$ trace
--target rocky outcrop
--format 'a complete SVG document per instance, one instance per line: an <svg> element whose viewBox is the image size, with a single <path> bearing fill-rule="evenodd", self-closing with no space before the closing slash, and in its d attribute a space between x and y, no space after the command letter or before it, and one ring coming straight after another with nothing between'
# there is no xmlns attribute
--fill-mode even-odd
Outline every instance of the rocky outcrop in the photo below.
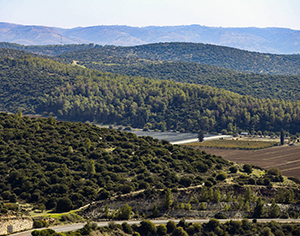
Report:
<svg viewBox="0 0 300 236"><path fill-rule="evenodd" d="M13 217L9 217L11 218L0 218L0 235L5 235L22 231L30 229L34 228L33 227L33 221L31 218L27 218L23 217L24 218Z"/></svg>

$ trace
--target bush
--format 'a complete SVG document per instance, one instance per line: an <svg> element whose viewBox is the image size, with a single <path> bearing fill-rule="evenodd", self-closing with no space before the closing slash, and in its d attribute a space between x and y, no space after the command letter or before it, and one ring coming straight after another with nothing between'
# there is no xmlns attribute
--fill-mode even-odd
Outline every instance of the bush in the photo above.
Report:
<svg viewBox="0 0 300 236"><path fill-rule="evenodd" d="M252 173L252 165L248 164L244 164L243 166L243 170L247 173L249 174Z"/></svg>
<svg viewBox="0 0 300 236"><path fill-rule="evenodd" d="M162 236L167 234L167 227L165 225L161 224L157 226L157 235Z"/></svg>
<svg viewBox="0 0 300 236"><path fill-rule="evenodd" d="M128 234L132 234L133 231L131 226L126 222L123 222L122 224L122 228L124 232Z"/></svg>
<svg viewBox="0 0 300 236"><path fill-rule="evenodd" d="M213 185L213 183L209 181L206 181L205 184L206 187L212 187Z"/></svg>
<svg viewBox="0 0 300 236"><path fill-rule="evenodd" d="M222 181L226 179L227 177L228 176L224 173L221 173L217 175L216 178L217 180Z"/></svg>
<svg viewBox="0 0 300 236"><path fill-rule="evenodd" d="M273 167L268 170L268 174L272 175L281 176L282 176L282 175L281 171L277 168L275 167Z"/></svg>
<svg viewBox="0 0 300 236"><path fill-rule="evenodd" d="M61 212L66 212L70 211L73 207L72 201L67 197L62 197L64 198L60 198L57 203L56 211Z"/></svg>
<svg viewBox="0 0 300 236"><path fill-rule="evenodd" d="M220 212L214 215L216 216L213 216L217 219L228 219L228 217L224 214Z"/></svg>
<svg viewBox="0 0 300 236"><path fill-rule="evenodd" d="M48 225L48 223L44 220L35 220L33 223L33 228L41 228L49 226Z"/></svg>
<svg viewBox="0 0 300 236"><path fill-rule="evenodd" d="M169 234L173 233L176 228L176 223L174 221L170 220L171 221L168 221L166 226L167 228L167 233Z"/></svg>
<svg viewBox="0 0 300 236"><path fill-rule="evenodd" d="M230 172L233 173L237 173L238 169L236 166L233 166L229 168Z"/></svg>

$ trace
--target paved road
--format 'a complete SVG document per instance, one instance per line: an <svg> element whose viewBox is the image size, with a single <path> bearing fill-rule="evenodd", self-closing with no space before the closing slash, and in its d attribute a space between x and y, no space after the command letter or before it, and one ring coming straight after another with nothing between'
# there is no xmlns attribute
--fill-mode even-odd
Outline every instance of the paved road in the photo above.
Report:
<svg viewBox="0 0 300 236"><path fill-rule="evenodd" d="M75 224L58 226L49 227L49 228L54 230L57 232L63 232L74 231L81 228L86 224L84 223L77 223L79 224ZM266 222L275 221L279 223L300 223L300 219L257 219L258 222ZM31 230L30 230L18 233L12 234L9 236L31 236L31 232L35 229ZM193 220L186 220L186 222L199 223L204 223L209 221L211 219L195 219ZM132 220L128 221L115 221L116 223L121 224L124 222L126 222L130 224L138 224L142 221L138 220L134 221L135 220ZM158 225L159 224L167 224L167 223L170 219L166 220L150 220L154 223ZM107 221L103 222L97 222L98 226L107 226L109 222L110 221ZM220 222L223 223L230 220L230 219L219 219ZM178 224L179 220L172 220ZM243 220L241 219L231 219L233 220ZM46 229L44 228L40 228L42 229L37 229L39 230Z"/></svg>

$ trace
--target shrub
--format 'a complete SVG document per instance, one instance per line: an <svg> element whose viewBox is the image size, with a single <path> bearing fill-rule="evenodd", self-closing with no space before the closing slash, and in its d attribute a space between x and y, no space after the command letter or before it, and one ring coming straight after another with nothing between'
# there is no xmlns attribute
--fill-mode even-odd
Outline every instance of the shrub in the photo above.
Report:
<svg viewBox="0 0 300 236"><path fill-rule="evenodd" d="M282 175L281 171L277 168L275 167L273 167L268 170L268 174L272 175L281 176L282 176Z"/></svg>
<svg viewBox="0 0 300 236"><path fill-rule="evenodd" d="M165 225L161 224L157 226L157 235L162 236L167 234L167 227Z"/></svg>
<svg viewBox="0 0 300 236"><path fill-rule="evenodd" d="M62 197L64 198L61 198L58 200L56 210L59 212L66 212L70 211L73 207L72 201L67 197Z"/></svg>
<svg viewBox="0 0 300 236"><path fill-rule="evenodd" d="M133 231L131 226L126 222L123 222L122 224L122 228L124 232L128 234L132 234Z"/></svg>
<svg viewBox="0 0 300 236"><path fill-rule="evenodd" d="M206 181L205 184L206 187L212 187L213 185L213 183L209 181Z"/></svg>
<svg viewBox="0 0 300 236"><path fill-rule="evenodd" d="M171 221L168 221L166 226L167 228L167 233L169 234L173 233L176 228L176 223L174 221L170 220Z"/></svg>
<svg viewBox="0 0 300 236"><path fill-rule="evenodd" d="M230 172L233 173L237 173L238 169L236 166L233 166L229 168Z"/></svg>
<svg viewBox="0 0 300 236"><path fill-rule="evenodd" d="M220 212L214 215L216 216L213 216L217 219L227 219L228 217L224 214Z"/></svg>
<svg viewBox="0 0 300 236"><path fill-rule="evenodd" d="M243 170L247 173L249 174L252 173L252 165L248 164L244 164L243 166Z"/></svg>
<svg viewBox="0 0 300 236"><path fill-rule="evenodd" d="M41 228L49 226L48 225L48 223L44 220L35 220L33 223L33 228Z"/></svg>
<svg viewBox="0 0 300 236"><path fill-rule="evenodd" d="M217 180L222 181L226 179L227 177L228 176L224 173L221 173L217 175L216 178Z"/></svg>

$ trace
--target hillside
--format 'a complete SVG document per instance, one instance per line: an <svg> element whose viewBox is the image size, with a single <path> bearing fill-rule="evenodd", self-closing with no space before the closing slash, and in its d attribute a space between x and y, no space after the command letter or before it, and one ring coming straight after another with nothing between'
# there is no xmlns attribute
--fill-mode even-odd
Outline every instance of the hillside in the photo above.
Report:
<svg viewBox="0 0 300 236"><path fill-rule="evenodd" d="M106 53L111 53L118 56L127 57L137 57L143 59L148 59L164 61L173 61L190 62L215 66L242 72L253 73L273 74L296 75L300 75L299 64L300 66L300 55L288 55L266 54L245 51L233 48L197 43L178 43L162 43L152 44L130 47L102 47L89 50L89 53L94 53L91 51L96 50L99 52L103 51Z"/></svg>
<svg viewBox="0 0 300 236"><path fill-rule="evenodd" d="M214 66L227 69L248 73L255 73L277 75L300 75L300 55L289 55L267 54L246 51L233 48L199 43L164 43L150 44L132 47L101 46L97 45L89 44L59 45L33 46L26 46L17 44L5 43L0 43L0 48L8 48L25 51L37 54L41 54L51 56L56 56L65 53L67 55L61 55L60 58L70 60L77 60L91 63L107 57L113 60L117 59L126 62L128 59L133 60L141 59L150 60L181 62L189 62Z"/></svg>
<svg viewBox="0 0 300 236"><path fill-rule="evenodd" d="M0 195L5 202L16 202L29 203L40 209L52 209L59 212L77 208L94 200L103 207L105 202L100 200L108 200L112 205L132 201L139 205L150 200L152 208L153 199L158 202L159 209L175 207L172 203L172 197L178 201L191 201L194 208L198 205L198 200L217 203L224 198L230 205L233 198L238 199L232 206L240 207L244 206L243 198L239 196L242 192L246 201L256 201L257 197L254 191L268 202L270 195L274 196L274 191L269 188L274 185L279 188L276 201L290 204L298 200L299 196L297 188L298 184L288 180L276 172L266 171L247 165L241 166L227 161L221 157L208 154L199 150L171 144L166 141L159 141L150 137L138 137L131 133L122 132L111 129L99 128L95 125L57 121L51 117L45 118L34 118L24 117L20 111L17 115L0 113L0 174ZM85 214L103 215L102 211L94 211L92 206L86 209ZM171 200L163 205L160 200L169 194ZM253 187L253 193L250 188L243 188L244 183ZM128 219L123 217L120 213L115 215L121 219ZM134 196L125 194L135 192ZM222 197L225 190L227 197ZM194 200L186 200L192 196ZM146 212L149 206L143 208ZM164 193L166 188L170 189Z"/></svg>
<svg viewBox="0 0 300 236"><path fill-rule="evenodd" d="M138 138L136 135L111 129L102 129L88 124L65 122L58 122L51 117L47 118L33 118L23 117L20 113L16 115L9 115L5 113L0 113L0 144L1 160L0 169L1 174L0 195L3 199L14 202L22 200L36 204L44 204L48 210L60 206L64 212L74 207L78 207L89 201L104 199L116 194L127 193L152 187L160 189L186 187L200 184L212 175L211 169L218 165L228 167L229 163L220 157L212 156L203 152L180 146L174 146L165 141L160 141L147 137ZM58 205L62 198L67 206Z"/></svg>
<svg viewBox="0 0 300 236"><path fill-rule="evenodd" d="M260 52L286 54L293 54L300 53L300 47L298 43L300 39L300 31L283 28L256 28L252 27L246 28L234 28L210 27L198 25L168 26L158 27L159 26L139 27L135 27L116 25L107 26L107 25L84 27L78 27L70 29L66 29L42 26L20 25L0 22L0 41L5 42L18 43L28 45L67 44L90 43L105 45L112 45L129 46L153 43L166 42L183 42L204 43L227 46L247 50Z"/></svg>
<svg viewBox="0 0 300 236"><path fill-rule="evenodd" d="M250 95L257 98L261 98L280 99L296 101L300 99L300 76L274 75L247 73L240 73L235 71L202 64L185 62L159 61L151 59L143 59L131 56L129 57L115 55L104 48L92 48L94 49L72 51L55 57L62 63L72 64L75 60L77 64L90 68L106 72L117 73L132 76L139 76L157 79L170 80L184 83L185 82L211 86L212 87L220 88L244 95Z"/></svg>
<svg viewBox="0 0 300 236"><path fill-rule="evenodd" d="M282 128L294 134L300 132L299 119L300 103L266 99L258 99L248 96L243 96L227 91L205 86L150 79L101 72L96 70L85 69L78 66L70 66L49 60L30 56L24 56L13 59L6 57L0 59L0 109L4 111L17 112L20 108L25 113L36 113L56 116L60 119L79 121L88 121L106 124L114 123L142 128L147 127L164 130L176 130L197 132L201 129L208 131L215 131L219 132L223 129L233 133L239 130L255 130L279 132Z"/></svg>

